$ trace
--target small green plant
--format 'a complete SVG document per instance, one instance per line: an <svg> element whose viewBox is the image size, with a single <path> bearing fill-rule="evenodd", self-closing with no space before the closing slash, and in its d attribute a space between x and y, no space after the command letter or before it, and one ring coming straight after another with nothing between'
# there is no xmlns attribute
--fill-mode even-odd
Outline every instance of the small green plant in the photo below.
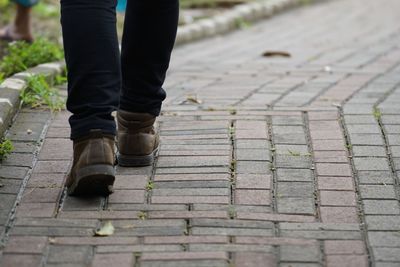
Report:
<svg viewBox="0 0 400 267"><path fill-rule="evenodd" d="M153 190L154 188L154 182L150 181L149 181L146 186L146 190L149 191Z"/></svg>
<svg viewBox="0 0 400 267"><path fill-rule="evenodd" d="M373 116L374 116L376 120L380 120L382 116L382 114L380 110L378 109L380 108L374 107L373 110Z"/></svg>
<svg viewBox="0 0 400 267"><path fill-rule="evenodd" d="M39 2L33 9L33 10L37 16L38 15L41 18L57 18L59 15L59 9L56 5L52 4L44 3Z"/></svg>
<svg viewBox="0 0 400 267"><path fill-rule="evenodd" d="M20 96L23 104L31 107L36 108L44 106L48 106L51 111L57 111L61 110L65 108L65 102L63 98L59 94L58 90L52 87L48 84L44 75L35 75L28 78L27 83L27 88L22 92Z"/></svg>
<svg viewBox="0 0 400 267"><path fill-rule="evenodd" d="M146 220L148 216L146 212L144 211L140 211L139 213L138 211L137 217L142 220Z"/></svg>
<svg viewBox="0 0 400 267"><path fill-rule="evenodd" d="M245 29L250 27L252 25L249 22L242 18L237 18L235 21L236 27L240 29Z"/></svg>
<svg viewBox="0 0 400 267"><path fill-rule="evenodd" d="M301 153L300 152L288 150L289 154L292 156L301 156Z"/></svg>
<svg viewBox="0 0 400 267"><path fill-rule="evenodd" d="M14 150L14 147L11 141L12 140L2 138L0 141L0 160L3 160L7 158L10 153Z"/></svg>
<svg viewBox="0 0 400 267"><path fill-rule="evenodd" d="M67 79L66 74L58 74L60 75L56 75L54 79L54 85L61 85L66 83L67 81Z"/></svg>
<svg viewBox="0 0 400 267"><path fill-rule="evenodd" d="M36 66L36 65L48 62L59 60L63 58L63 52L61 48L58 44L51 42L44 38L40 38L31 44L21 41L13 42L8 45L6 55L2 59L0 63L0 73L2 73L4 77L8 77L15 73L23 71L30 67Z"/></svg>

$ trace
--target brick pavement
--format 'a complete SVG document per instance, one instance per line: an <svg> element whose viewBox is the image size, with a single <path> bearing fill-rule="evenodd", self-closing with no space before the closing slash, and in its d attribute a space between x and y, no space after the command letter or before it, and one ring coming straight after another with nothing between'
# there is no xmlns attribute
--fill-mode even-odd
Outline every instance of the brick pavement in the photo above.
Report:
<svg viewBox="0 0 400 267"><path fill-rule="evenodd" d="M400 23L398 13L400 2L396 0L334 0L293 11L222 38L204 41L176 49L166 87L169 93L158 125L162 140L159 158L154 166L142 168L118 168L114 194L107 198L78 199L66 196L63 182L71 162L71 146L66 111L52 116L46 112L23 110L8 133L17 149L0 167L0 229L2 233L1 266L268 266L364 266L391 267L400 265L400 217L399 194L400 158ZM110 220L116 229L110 237L93 237L93 231ZM292 58L266 58L261 56L265 50L290 51Z"/></svg>

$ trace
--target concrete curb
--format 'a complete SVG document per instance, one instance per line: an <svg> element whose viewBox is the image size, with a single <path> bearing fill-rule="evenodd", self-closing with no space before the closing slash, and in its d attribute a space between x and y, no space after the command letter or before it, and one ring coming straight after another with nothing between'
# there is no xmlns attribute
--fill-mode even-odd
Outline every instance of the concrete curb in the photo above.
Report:
<svg viewBox="0 0 400 267"><path fill-rule="evenodd" d="M42 64L22 72L16 74L4 80L0 85L0 137L4 136L5 131L8 129L15 115L19 109L21 105L20 95L21 91L27 87L27 78L31 76L36 74L40 74L45 75L51 85L52 84L56 75L61 74L65 68L65 63L61 61L62 62L58 62L48 63Z"/></svg>
<svg viewBox="0 0 400 267"><path fill-rule="evenodd" d="M262 2L248 3L236 6L232 9L212 18L202 19L190 24L179 27L176 41L176 45L179 45L219 35L225 34L241 27L241 22L254 22L263 19L265 19L294 7L296 7L308 3L303 0L266 0ZM314 2L317 0L310 0L310 2Z"/></svg>

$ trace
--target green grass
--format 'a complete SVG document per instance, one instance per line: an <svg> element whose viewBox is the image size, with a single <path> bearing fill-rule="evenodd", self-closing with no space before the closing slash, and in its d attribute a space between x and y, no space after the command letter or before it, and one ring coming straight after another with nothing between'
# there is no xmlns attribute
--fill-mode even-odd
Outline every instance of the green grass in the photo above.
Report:
<svg viewBox="0 0 400 267"><path fill-rule="evenodd" d="M43 38L40 38L31 44L24 42L13 42L9 44L6 50L6 55L1 59L0 64L0 78L4 79L5 78L19 72L24 71L31 67L44 63L63 59L63 51L61 47L57 44L48 40Z"/></svg>
<svg viewBox="0 0 400 267"><path fill-rule="evenodd" d="M0 161L6 159L9 154L14 150L14 147L12 143L9 139L1 139L0 144Z"/></svg>
<svg viewBox="0 0 400 267"><path fill-rule="evenodd" d="M27 79L27 87L20 95L23 105L30 106L31 108L46 107L53 111L57 111L61 110L65 108L65 100L59 95L59 91L55 88L52 87L48 84L44 75L35 75Z"/></svg>

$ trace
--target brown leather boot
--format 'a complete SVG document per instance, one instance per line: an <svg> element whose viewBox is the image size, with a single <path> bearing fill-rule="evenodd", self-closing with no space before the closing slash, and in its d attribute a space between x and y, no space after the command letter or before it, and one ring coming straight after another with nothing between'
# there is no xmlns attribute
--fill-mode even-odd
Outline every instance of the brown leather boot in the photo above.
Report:
<svg viewBox="0 0 400 267"><path fill-rule="evenodd" d="M117 112L118 130L118 149L119 151L117 155L119 165L132 167L152 165L157 154L159 143L159 138L154 129L154 124L156 117L147 113L137 113L120 110Z"/></svg>
<svg viewBox="0 0 400 267"><path fill-rule="evenodd" d="M88 135L73 141L73 148L74 152L73 159L73 164L66 183L69 195L101 195L105 196L112 193L112 188L115 178L114 161L115 163L115 137L112 135L103 134L100 130L92 130Z"/></svg>

